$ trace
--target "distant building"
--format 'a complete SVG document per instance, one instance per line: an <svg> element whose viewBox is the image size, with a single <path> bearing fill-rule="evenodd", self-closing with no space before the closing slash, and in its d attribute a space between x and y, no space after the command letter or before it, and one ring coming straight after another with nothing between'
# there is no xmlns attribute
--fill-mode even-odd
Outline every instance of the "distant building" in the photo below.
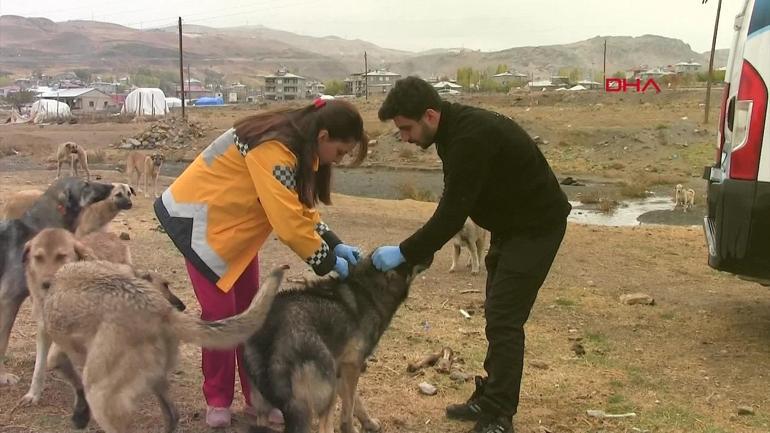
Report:
<svg viewBox="0 0 770 433"><path fill-rule="evenodd" d="M389 92L397 80L401 78L400 74L384 70L377 70L366 73L354 73L345 79L346 89L346 94L350 94L358 96L362 96L368 92L368 94L383 94Z"/></svg>
<svg viewBox="0 0 770 433"><path fill-rule="evenodd" d="M291 100L302 99L307 96L307 92L306 88L307 78L291 73L284 69L281 69L274 74L265 76L265 89L264 93L265 99L272 100Z"/></svg>
<svg viewBox="0 0 770 433"><path fill-rule="evenodd" d="M527 84L528 88L532 91L537 91L550 90L559 87L553 83L549 80L543 80L539 81L532 81Z"/></svg>
<svg viewBox="0 0 770 433"><path fill-rule="evenodd" d="M322 82L318 81L308 81L306 86L308 97L313 98L325 93L326 87Z"/></svg>
<svg viewBox="0 0 770 433"><path fill-rule="evenodd" d="M90 83L89 87L99 90L104 93L112 95L118 93L118 88L120 84L116 82L112 83L100 81Z"/></svg>
<svg viewBox="0 0 770 433"><path fill-rule="evenodd" d="M583 87L588 90L592 90L601 89L604 87L604 84L590 80L582 80L577 83L577 84Z"/></svg>
<svg viewBox="0 0 770 433"><path fill-rule="evenodd" d="M528 81L528 76L525 74L514 72L507 71L502 73L496 74L492 76L492 80L501 85L505 86L509 85L514 87L526 85Z"/></svg>
<svg viewBox="0 0 770 433"><path fill-rule="evenodd" d="M678 74L693 74L699 72L701 68L701 64L694 62L691 59L690 62L680 62L674 65L674 71Z"/></svg>
<svg viewBox="0 0 770 433"><path fill-rule="evenodd" d="M87 112L95 112L107 110L117 106L114 100L110 95L93 88L79 88L77 89L63 89L53 90L40 94L41 98L57 100L66 103L72 111Z"/></svg>
<svg viewBox="0 0 770 433"><path fill-rule="evenodd" d="M184 80L184 84L185 100L193 100L202 97L206 97L213 96L214 92L204 87L201 81L193 78L189 78ZM180 86L176 84L175 89L177 97L181 98L181 93Z"/></svg>

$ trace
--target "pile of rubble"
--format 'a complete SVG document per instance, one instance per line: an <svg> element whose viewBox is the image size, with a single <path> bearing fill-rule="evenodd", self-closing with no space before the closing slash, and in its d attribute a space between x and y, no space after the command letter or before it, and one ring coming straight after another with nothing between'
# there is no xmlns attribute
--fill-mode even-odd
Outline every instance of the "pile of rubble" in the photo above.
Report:
<svg viewBox="0 0 770 433"><path fill-rule="evenodd" d="M154 149L159 147L173 149L179 149L188 147L198 138L205 137L205 132L208 128L199 122L186 120L178 117L164 119L150 124L140 133L132 137L126 138L116 146L121 149Z"/></svg>

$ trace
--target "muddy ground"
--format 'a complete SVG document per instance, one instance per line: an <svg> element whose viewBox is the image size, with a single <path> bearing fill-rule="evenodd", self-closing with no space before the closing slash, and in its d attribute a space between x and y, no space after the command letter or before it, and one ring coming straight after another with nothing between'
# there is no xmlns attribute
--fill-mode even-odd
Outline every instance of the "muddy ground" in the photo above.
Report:
<svg viewBox="0 0 770 433"><path fill-rule="evenodd" d="M770 293L768 289L712 270L706 265L706 247L700 227L656 225L613 227L572 224L528 323L524 389L516 426L519 432L770 432L770 404L767 393L770 362ZM695 225L702 214L702 185L697 167L710 163L714 128L704 128L695 121L702 94L667 95L666 103L606 100L606 94L569 101L543 101L530 107L525 100L493 98L470 101L509 113L549 142L542 147L561 178L571 176L600 186L566 188L571 198L630 199L637 188L655 191L657 197L670 197L676 182L696 188L701 207L691 214ZM470 426L443 418L444 405L468 398L472 383L457 383L431 368L416 376L406 373L406 364L444 346L451 346L463 360L462 372L480 374L485 348L482 313L484 274L475 277L465 270L448 275L451 254L447 246L437 253L434 265L414 284L412 293L384 337L361 383L362 396L388 432L465 432ZM94 172L108 182L125 179L114 167L125 155L109 145L144 128L141 124L92 124L0 127L0 147L15 155L0 159L0 201L15 190L45 187L56 173L45 169L54 144L70 139L104 152ZM8 413L28 388L34 362L34 329L28 304L24 305L13 333L6 366L22 379L18 385L0 388L0 432L71 432L67 416L72 397L64 383L51 378L40 405ZM435 203L335 195L334 206L322 208L324 218L345 240L369 251L381 244L397 243L421 225L435 208ZM181 258L165 234L158 231L149 199L139 197L134 208L118 217L112 229L130 234L129 244L138 266L163 272L194 315L198 310ZM368 167L362 167L336 188L355 195L355 184L389 185L392 194L421 196L436 185L410 176L401 187L382 180L386 168L436 169L428 153L422 166L401 154L401 144L380 139ZM182 417L180 432L204 432L198 349L185 345L171 388ZM309 274L304 264L274 238L261 251L261 269L290 262L292 280ZM187 152L193 155L245 110L192 112L212 127L207 136L191 144ZM153 400L147 398L137 419L137 431L162 431L160 414ZM644 292L655 298L655 305L623 305L618 300L622 294ZM369 129L386 135L390 128L375 121L376 102L362 104ZM585 415L590 408L614 413L635 412L637 417L618 420L599 420ZM437 396L421 396L416 386L424 380L439 387ZM629 128L627 120L644 116L653 126ZM578 338L587 353L578 356L572 348ZM754 415L738 415L738 406L751 406ZM231 431L242 431L245 419L240 416ZM586 137L568 144L568 137ZM458 309L472 313L466 320ZM164 173L164 186L173 179ZM99 431L92 422L89 431Z"/></svg>

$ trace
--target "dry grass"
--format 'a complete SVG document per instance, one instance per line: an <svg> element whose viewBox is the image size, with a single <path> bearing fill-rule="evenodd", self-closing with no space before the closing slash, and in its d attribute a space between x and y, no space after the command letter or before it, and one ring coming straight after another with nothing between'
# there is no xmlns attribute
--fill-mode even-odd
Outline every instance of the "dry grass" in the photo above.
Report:
<svg viewBox="0 0 770 433"><path fill-rule="evenodd" d="M399 195L401 199L410 199L418 201L431 202L436 202L436 197L434 193L428 190L419 188L410 182L404 182L398 185Z"/></svg>
<svg viewBox="0 0 770 433"><path fill-rule="evenodd" d="M98 149L88 152L87 158L90 163L104 163L106 159L106 152L102 149Z"/></svg>
<svg viewBox="0 0 770 433"><path fill-rule="evenodd" d="M598 210L603 213L610 214L615 212L619 205L618 201L607 198L600 198L598 205Z"/></svg>
<svg viewBox="0 0 770 433"><path fill-rule="evenodd" d="M620 190L621 196L627 198L646 198L648 195L648 185L643 183L634 183L630 184L624 182Z"/></svg>

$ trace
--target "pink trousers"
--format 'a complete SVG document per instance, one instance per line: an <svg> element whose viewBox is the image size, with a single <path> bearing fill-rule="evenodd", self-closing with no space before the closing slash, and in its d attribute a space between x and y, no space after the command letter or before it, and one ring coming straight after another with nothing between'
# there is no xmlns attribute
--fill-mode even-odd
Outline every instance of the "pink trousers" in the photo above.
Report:
<svg viewBox="0 0 770 433"><path fill-rule="evenodd" d="M225 293L203 275L187 260L186 265L197 299L201 307L201 319L206 320L217 320L229 317L242 312L249 306L259 287L259 270L258 257L255 257L235 283L231 290ZM231 406L234 397L235 375L236 362L237 363L242 391L245 397L247 406L251 406L250 396L250 386L243 362L243 347L239 346L236 350L202 350L203 393L208 406L227 408Z"/></svg>

